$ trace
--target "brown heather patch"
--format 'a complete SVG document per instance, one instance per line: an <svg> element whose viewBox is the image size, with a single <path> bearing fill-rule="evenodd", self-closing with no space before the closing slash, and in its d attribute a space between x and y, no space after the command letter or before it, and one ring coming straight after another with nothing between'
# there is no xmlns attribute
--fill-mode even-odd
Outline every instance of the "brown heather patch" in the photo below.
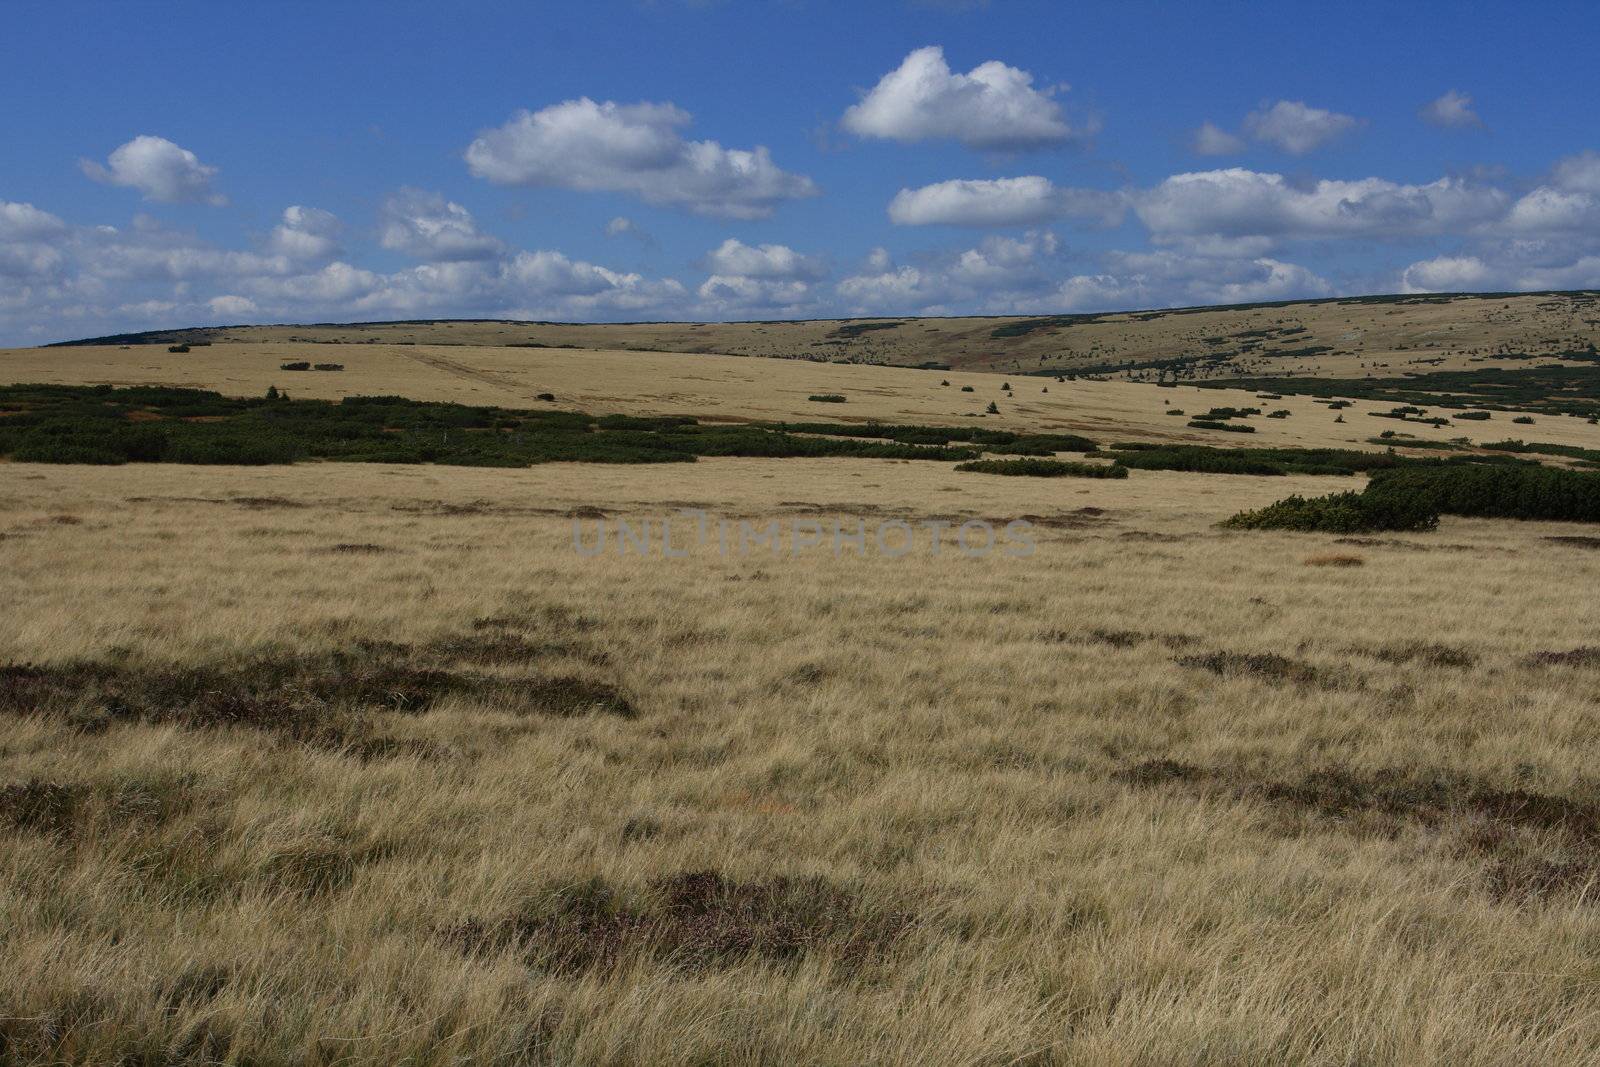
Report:
<svg viewBox="0 0 1600 1067"><path fill-rule="evenodd" d="M1225 651L1215 651L1206 653L1178 657L1173 661L1183 667L1205 670L1223 677L1256 677L1271 681L1326 688L1347 688L1352 684L1347 672L1325 668L1275 653L1249 653Z"/></svg>
<svg viewBox="0 0 1600 1067"><path fill-rule="evenodd" d="M34 779L26 783L0 786L0 820L9 826L63 838L71 833L84 791L82 787Z"/></svg>
<svg viewBox="0 0 1600 1067"><path fill-rule="evenodd" d="M559 887L529 905L521 914L497 920L469 920L448 931L447 939L472 956L513 952L534 969L564 975L614 971L628 960L642 958L689 971L721 970L751 960L787 965L809 955L824 955L850 973L888 952L916 923L909 913L867 911L852 892L821 877L737 881L707 869L653 878L641 900L629 900L601 879Z"/></svg>
<svg viewBox="0 0 1600 1067"><path fill-rule="evenodd" d="M277 496L238 496L222 497L160 496L141 495L125 497L127 503L187 504L196 503L232 505L252 510L287 509L302 509L308 507L307 503Z"/></svg>
<svg viewBox="0 0 1600 1067"><path fill-rule="evenodd" d="M1543 650L1537 651L1528 656L1526 660L1527 665L1536 667L1547 666L1564 666L1585 667L1600 666L1600 647L1586 646L1564 651Z"/></svg>
<svg viewBox="0 0 1600 1067"><path fill-rule="evenodd" d="M1584 549L1600 549L1600 537L1586 536L1547 536L1542 539L1548 542Z"/></svg>
<svg viewBox="0 0 1600 1067"><path fill-rule="evenodd" d="M1358 567L1365 565L1365 558L1358 555L1346 553L1322 553L1305 557L1302 562L1304 566L1327 567Z"/></svg>
<svg viewBox="0 0 1600 1067"><path fill-rule="evenodd" d="M1352 648L1352 652L1370 657L1386 663L1397 664L1421 663L1425 665L1464 668L1474 667L1478 662L1477 654L1467 649L1442 644L1419 641L1409 641L1386 645Z"/></svg>
<svg viewBox="0 0 1600 1067"><path fill-rule="evenodd" d="M569 652L567 647L497 629L410 646L389 642L357 642L345 650L316 654L293 654L267 650L224 663L189 665L111 661L79 661L53 665L12 664L0 666L0 713L61 715L88 732L102 731L111 721L173 723L192 728L241 727L278 733L294 740L360 755L406 754L429 755L430 751L373 735L367 713L426 711L447 697L473 697L514 713L571 716L597 712L632 718L638 711L616 688L602 681L537 668L532 661ZM458 669L461 661L482 665L522 665L520 674L481 674Z"/></svg>
<svg viewBox="0 0 1600 1067"><path fill-rule="evenodd" d="M1409 825L1452 835L1457 854L1487 863L1482 872L1485 886L1493 896L1509 899L1533 899L1586 888L1600 881L1600 803L1515 789L1505 790L1444 772L1387 769L1362 774L1339 766L1311 771L1291 780L1262 779L1243 771L1208 768L1160 757L1115 771L1114 779L1139 788L1178 788L1200 795L1259 801L1271 808L1331 821L1358 835L1395 838Z"/></svg>

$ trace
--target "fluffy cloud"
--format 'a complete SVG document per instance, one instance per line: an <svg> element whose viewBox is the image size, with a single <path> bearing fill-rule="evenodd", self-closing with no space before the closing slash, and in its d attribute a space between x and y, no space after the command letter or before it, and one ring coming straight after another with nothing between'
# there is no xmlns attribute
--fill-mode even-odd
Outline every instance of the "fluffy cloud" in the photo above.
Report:
<svg viewBox="0 0 1600 1067"><path fill-rule="evenodd" d="M67 232L67 226L61 219L30 204L0 201L0 276L12 279L37 279L53 274L64 263L64 255L55 245Z"/></svg>
<svg viewBox="0 0 1600 1067"><path fill-rule="evenodd" d="M1445 129L1483 128L1483 121L1472 109L1472 99L1469 95L1451 89L1419 110L1419 117L1429 124Z"/></svg>
<svg viewBox="0 0 1600 1067"><path fill-rule="evenodd" d="M884 249L874 249L864 270L840 280L836 293L851 313L866 314L880 311L938 313L959 307L995 312L1032 304L1049 290L1060 246L1056 236L1046 231L1031 231L1018 238L990 236L972 247L945 254L925 257L917 264L897 265Z"/></svg>
<svg viewBox="0 0 1600 1067"><path fill-rule="evenodd" d="M167 203L202 203L221 206L227 199L212 189L212 181L218 169L202 164L194 153L164 138L146 135L141 135L113 150L104 165L88 160L79 161L85 175L97 181L138 190L146 200Z"/></svg>
<svg viewBox="0 0 1600 1067"><path fill-rule="evenodd" d="M438 194L407 187L387 198L380 209L379 239L382 246L430 262L451 262L494 258L505 250L500 240L480 231L468 210Z"/></svg>
<svg viewBox="0 0 1600 1067"><path fill-rule="evenodd" d="M1547 237L1562 234L1600 244L1600 156L1591 151L1561 160L1553 169L1548 181L1522 196L1512 207L1502 228L1507 235Z"/></svg>
<svg viewBox="0 0 1600 1067"><path fill-rule="evenodd" d="M1412 264L1402 272L1402 290L1406 292L1427 292L1465 290L1484 287L1492 281L1493 273L1487 264L1475 256L1442 256Z"/></svg>
<svg viewBox="0 0 1600 1067"><path fill-rule="evenodd" d="M1459 232L1487 223L1503 214L1509 199L1501 190L1447 177L1425 185L1402 184L1376 178L1348 181L1323 180L1301 187L1278 174L1232 168L1175 175L1135 197L1135 212L1158 240L1179 236L1352 237L1378 238Z"/></svg>
<svg viewBox="0 0 1600 1067"><path fill-rule="evenodd" d="M1041 175L989 180L952 180L914 189L901 189L889 204L889 217L899 225L926 225L999 226L1034 225L1070 217L1101 225L1116 225L1124 215L1125 201L1121 194L1095 190L1058 187Z"/></svg>
<svg viewBox="0 0 1600 1067"><path fill-rule="evenodd" d="M704 215L750 219L768 217L783 201L817 195L818 189L810 178L784 171L775 164L766 148L728 149L714 141L686 141L681 132L692 120L688 113L669 103L616 104L581 98L534 111L521 111L505 124L483 133L466 148L465 157L472 175L500 184L629 193L652 204L679 207Z"/></svg>
<svg viewBox="0 0 1600 1067"><path fill-rule="evenodd" d="M841 119L844 128L860 136L908 142L941 139L955 140L973 149L1005 151L1044 148L1083 139L1097 131L1093 122L1074 127L1053 97L1054 89L1037 90L1029 73L995 60L983 63L964 75L951 70L940 47L928 46L911 52L897 69L885 75L861 102L848 108Z"/></svg>
<svg viewBox="0 0 1600 1067"><path fill-rule="evenodd" d="M816 310L819 293L817 283L827 272L820 259L799 253L785 245L768 244L752 247L730 237L705 257L710 276L698 287L699 311L707 317L763 314L797 316Z"/></svg>
<svg viewBox="0 0 1600 1067"><path fill-rule="evenodd" d="M1159 250L1152 252L1108 252L1095 258L1093 271L1072 272L1065 251L1048 232L1032 232L1019 239L995 237L952 255L930 257L914 265L900 265L884 260L839 282L838 295L852 314L972 311L989 314L1092 311L1318 297L1332 294L1332 284L1306 267L1272 258Z"/></svg>
<svg viewBox="0 0 1600 1067"><path fill-rule="evenodd" d="M340 254L338 237L342 227L339 221L332 213L319 209L293 205L283 211L282 220L269 236L267 246L270 251L292 260L310 262L326 261Z"/></svg>
<svg viewBox="0 0 1600 1067"><path fill-rule="evenodd" d="M1063 310L1084 311L1123 307L1228 304L1331 296L1334 290L1329 282L1303 266L1266 257L1244 258L1184 255L1164 250L1147 253L1111 253L1107 258L1106 273L1069 278L1055 291L1057 306Z"/></svg>
<svg viewBox="0 0 1600 1067"><path fill-rule="evenodd" d="M1297 155L1305 154L1350 132L1362 125L1362 120L1332 111L1310 107L1303 102L1281 100L1270 106L1251 113L1245 119L1245 129L1256 140L1271 144L1287 152Z"/></svg>
<svg viewBox="0 0 1600 1067"><path fill-rule="evenodd" d="M826 273L818 259L803 255L784 245L766 244L755 247L746 245L734 238L729 238L707 255L707 265L713 273L754 278L783 279L815 279Z"/></svg>
<svg viewBox="0 0 1600 1067"><path fill-rule="evenodd" d="M259 252L221 248L143 216L127 227L73 226L28 204L0 203L0 339L19 342L215 321L296 321L445 314L469 316L574 319L658 316L682 313L690 294L680 282L618 271L546 250L513 252L496 243L494 255L465 260L449 258L477 248L469 220L423 196L430 210L396 213L405 220L443 218L448 225L405 228L404 249L440 257L394 273L381 273L332 258L338 222L331 214L298 205L287 209Z"/></svg>
<svg viewBox="0 0 1600 1067"><path fill-rule="evenodd" d="M227 294L210 299L207 304L212 314L220 318L238 321L245 320L259 312L258 306L248 298L233 294Z"/></svg>
<svg viewBox="0 0 1600 1067"><path fill-rule="evenodd" d="M1561 160L1553 170L1552 181L1557 188L1571 192L1600 196L1600 154L1591 150Z"/></svg>
<svg viewBox="0 0 1600 1067"><path fill-rule="evenodd" d="M1198 155L1230 155L1239 153L1244 149L1245 143L1241 138L1224 130L1206 120L1191 136L1191 149Z"/></svg>
<svg viewBox="0 0 1600 1067"><path fill-rule="evenodd" d="M0 240L4 242L47 239L66 233L67 226L61 219L30 204L0 201Z"/></svg>

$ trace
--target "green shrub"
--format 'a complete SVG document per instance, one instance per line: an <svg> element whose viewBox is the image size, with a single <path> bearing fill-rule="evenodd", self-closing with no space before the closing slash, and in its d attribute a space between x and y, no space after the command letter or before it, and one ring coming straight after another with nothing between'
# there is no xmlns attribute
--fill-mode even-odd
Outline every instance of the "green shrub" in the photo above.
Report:
<svg viewBox="0 0 1600 1067"><path fill-rule="evenodd" d="M1128 474L1127 468L1117 465L1106 465L1027 458L1023 459L980 460L958 464L955 469L959 471L1014 476L1045 477L1126 478Z"/></svg>
<svg viewBox="0 0 1600 1067"><path fill-rule="evenodd" d="M1512 423L1519 424L1529 425L1535 423L1535 419L1533 417L1524 415L1513 418Z"/></svg>
<svg viewBox="0 0 1600 1067"><path fill-rule="evenodd" d="M1460 420L1485 421L1492 418L1491 412L1487 411L1463 411L1454 413L1453 418Z"/></svg>
<svg viewBox="0 0 1600 1067"><path fill-rule="evenodd" d="M1320 497L1291 496L1260 509L1238 513L1219 525L1233 529L1271 529L1348 534L1382 531L1434 529L1439 515L1420 503L1396 499L1370 500L1365 493L1342 492Z"/></svg>
<svg viewBox="0 0 1600 1067"><path fill-rule="evenodd" d="M307 371L311 369L311 365L309 361L295 361L280 364L280 370L287 371Z"/></svg>
<svg viewBox="0 0 1600 1067"><path fill-rule="evenodd" d="M1413 501L1439 513L1466 516L1561 521L1600 522L1600 474L1561 470L1533 465L1499 465L1463 464L1380 471L1370 480L1365 496L1395 507L1399 501Z"/></svg>
<svg viewBox="0 0 1600 1067"><path fill-rule="evenodd" d="M807 397L810 402L834 403L846 403L846 397L839 394L815 394Z"/></svg>
<svg viewBox="0 0 1600 1067"><path fill-rule="evenodd" d="M1337 449L1263 448L1229 448L1200 445L1164 445L1145 443L1119 444L1110 447L1117 452L1116 462L1131 468L1142 469L1254 475L1316 474L1347 475L1363 471L1401 466L1415 461L1387 453Z"/></svg>
<svg viewBox="0 0 1600 1067"><path fill-rule="evenodd" d="M1186 423L1189 428L1216 430L1245 433L1255 433L1255 428L1249 425L1220 422L1208 419L1198 418Z"/></svg>

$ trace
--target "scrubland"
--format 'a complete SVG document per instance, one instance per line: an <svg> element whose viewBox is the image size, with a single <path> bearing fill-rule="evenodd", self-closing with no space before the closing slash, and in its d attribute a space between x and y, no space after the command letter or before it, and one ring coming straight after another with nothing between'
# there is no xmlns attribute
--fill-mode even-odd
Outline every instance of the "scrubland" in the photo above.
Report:
<svg viewBox="0 0 1600 1067"><path fill-rule="evenodd" d="M1446 517L1436 532L1365 537L1222 530L1214 524L1241 509L1349 488L1350 478L1233 476L1138 470L1121 480L995 478L925 461L745 458L630 468L556 463L515 471L326 463L271 468L0 465L0 1060L18 1063L305 1063L1501 1064L1593 1062L1600 1043L1600 779L1595 774L1600 556L1591 526ZM1033 555L808 550L738 555L686 542L683 557L575 553L572 525L668 518L687 506L733 520L1022 518L1037 526Z"/></svg>

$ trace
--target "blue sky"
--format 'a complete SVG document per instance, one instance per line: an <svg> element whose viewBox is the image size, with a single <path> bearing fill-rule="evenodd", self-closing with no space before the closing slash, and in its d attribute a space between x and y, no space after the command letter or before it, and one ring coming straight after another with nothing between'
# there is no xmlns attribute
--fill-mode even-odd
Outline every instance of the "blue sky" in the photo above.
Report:
<svg viewBox="0 0 1600 1067"><path fill-rule="evenodd" d="M1590 72L1600 21L1594 4L1383 4L820 2L365 3L11 2L0 90L0 343L24 344L106 332L204 323L476 316L608 320L1080 311L1409 290L1600 287L1600 82Z"/></svg>

